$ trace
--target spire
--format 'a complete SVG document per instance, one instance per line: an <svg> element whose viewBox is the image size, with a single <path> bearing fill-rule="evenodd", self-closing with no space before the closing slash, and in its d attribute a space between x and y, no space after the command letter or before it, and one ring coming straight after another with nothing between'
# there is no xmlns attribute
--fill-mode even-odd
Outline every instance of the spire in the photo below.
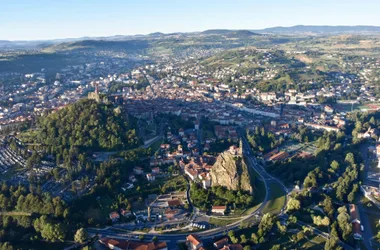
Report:
<svg viewBox="0 0 380 250"><path fill-rule="evenodd" d="M239 152L238 153L239 155L243 155L243 145L242 140L240 137L239 146Z"/></svg>
<svg viewBox="0 0 380 250"><path fill-rule="evenodd" d="M96 83L95 88L95 94L97 94L98 96L99 92L99 87L98 83Z"/></svg>

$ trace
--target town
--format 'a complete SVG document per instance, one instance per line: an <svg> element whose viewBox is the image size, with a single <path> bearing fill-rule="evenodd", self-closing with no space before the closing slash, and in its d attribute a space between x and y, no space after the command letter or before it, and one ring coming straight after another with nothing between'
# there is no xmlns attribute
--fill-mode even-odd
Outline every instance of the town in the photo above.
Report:
<svg viewBox="0 0 380 250"><path fill-rule="evenodd" d="M131 51L114 49L112 41L86 41L93 44L103 43L98 50L59 51L56 55L78 58L67 60L60 67L47 65L31 72L10 67L0 71L0 166L2 186L0 196L2 224L6 228L5 216L9 216L13 229L22 235L21 227L25 228L36 250L42 244L57 244L66 249L294 249L377 249L380 245L379 227L380 201L379 174L380 162L380 93L377 88L380 78L380 57L367 53L351 55L352 51L325 49L317 53L311 48L308 40L294 46L297 40L275 46L235 46L228 40L238 34L205 33L147 37L150 42L172 41L173 37L187 41L216 37L225 39L226 45L218 47L194 46L169 53L158 45L147 52L137 48ZM4 50L3 55L10 56L17 52ZM61 49L59 44L43 50ZM257 39L278 39L270 36L261 36ZM7 234L6 240L13 243L12 236ZM248 33L241 30L239 37ZM251 31L247 37L256 36Z"/></svg>

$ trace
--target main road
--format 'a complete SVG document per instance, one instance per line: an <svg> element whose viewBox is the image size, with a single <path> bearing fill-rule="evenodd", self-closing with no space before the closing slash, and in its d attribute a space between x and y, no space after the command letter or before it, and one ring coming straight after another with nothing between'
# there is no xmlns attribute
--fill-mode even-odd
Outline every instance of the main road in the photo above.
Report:
<svg viewBox="0 0 380 250"><path fill-rule="evenodd" d="M204 240L209 240L226 234L230 230L237 230L242 222L249 221L258 218L261 214L265 206L271 198L271 191L269 185L270 183L277 182L283 189L286 195L289 192L283 183L266 172L264 168L257 161L252 151L244 134L240 132L243 145L243 153L248 165L259 175L265 186L266 192L264 200L258 208L250 214L238 221L225 226L211 229L196 233ZM137 239L139 235L144 235L144 240L151 241L155 237L161 241L166 241L171 246L170 249L175 249L177 241L184 240L189 233L172 234L168 233L163 234L147 233L147 234L129 231L114 227L106 227L108 228L101 229L89 228L88 231L91 234L97 234L103 237L110 237L122 239ZM282 211L286 205L285 201Z"/></svg>

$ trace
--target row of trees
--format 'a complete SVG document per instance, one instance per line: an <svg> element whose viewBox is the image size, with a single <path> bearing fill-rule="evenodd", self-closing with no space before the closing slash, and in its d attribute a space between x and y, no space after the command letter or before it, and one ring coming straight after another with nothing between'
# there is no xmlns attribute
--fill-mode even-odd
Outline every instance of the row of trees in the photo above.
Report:
<svg viewBox="0 0 380 250"><path fill-rule="evenodd" d="M264 152L270 150L280 145L284 140L280 138L281 139L277 140L274 134L270 132L266 131L264 127L259 127L257 126L254 131L246 131L246 134L248 141L254 150L259 150L257 151Z"/></svg>
<svg viewBox="0 0 380 250"><path fill-rule="evenodd" d="M241 190L236 191L234 190L229 190L225 187L221 186L215 186L210 189L206 190L199 185L195 183L193 183L190 190L191 194L192 201L195 206L205 210L209 208L213 205L231 205L242 208L253 204L253 195Z"/></svg>

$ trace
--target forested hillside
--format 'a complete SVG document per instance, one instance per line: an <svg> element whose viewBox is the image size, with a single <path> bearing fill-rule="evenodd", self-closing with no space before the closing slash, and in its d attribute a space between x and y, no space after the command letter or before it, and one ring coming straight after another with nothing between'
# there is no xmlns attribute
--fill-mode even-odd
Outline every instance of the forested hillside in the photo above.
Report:
<svg viewBox="0 0 380 250"><path fill-rule="evenodd" d="M47 151L55 155L66 155L68 150L70 154L76 154L80 152L99 150L115 150L130 149L139 145L139 141L135 131L121 112L115 112L113 105L99 104L92 100L85 99L68 106L56 112L51 113L37 120L37 128L29 140L40 143L45 146Z"/></svg>

